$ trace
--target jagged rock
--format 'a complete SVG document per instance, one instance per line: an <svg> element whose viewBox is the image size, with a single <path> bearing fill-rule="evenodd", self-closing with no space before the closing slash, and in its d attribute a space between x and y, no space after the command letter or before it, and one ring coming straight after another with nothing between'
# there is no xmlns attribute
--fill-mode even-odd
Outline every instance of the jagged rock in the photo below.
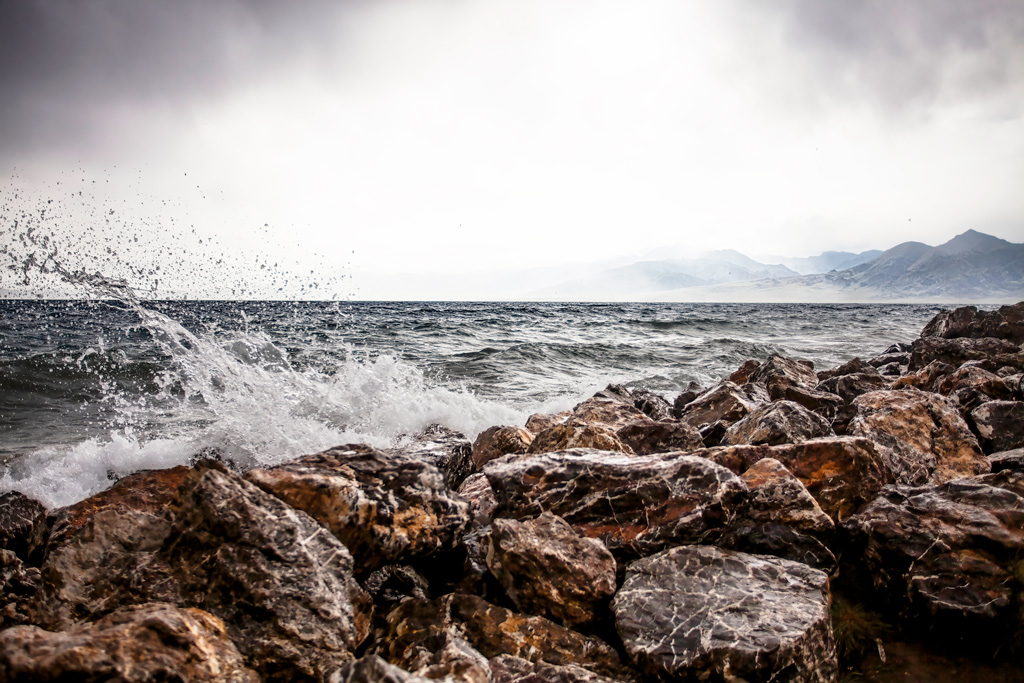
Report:
<svg viewBox="0 0 1024 683"><path fill-rule="evenodd" d="M642 455L675 451L691 451L703 448L704 444L699 433L691 426L672 420L637 420L622 427L615 433L619 440L631 449L634 453Z"/></svg>
<svg viewBox="0 0 1024 683"><path fill-rule="evenodd" d="M765 458L753 464L741 477L749 489L748 503L744 513L736 519L718 545L746 552L773 555L797 561L830 572L836 567L836 560L826 543L832 539L835 529L833 521L826 515L801 482L778 461L772 458Z"/></svg>
<svg viewBox="0 0 1024 683"><path fill-rule="evenodd" d="M672 405L663 397L649 390L641 388L630 389L618 384L609 384L605 389L595 394L594 398L609 398L626 404L636 408L653 420L663 420L672 418Z"/></svg>
<svg viewBox="0 0 1024 683"><path fill-rule="evenodd" d="M728 429L721 441L721 445L750 444L764 444L775 445L783 443L795 443L825 436L835 436L827 420L795 403L786 401L778 401L757 408Z"/></svg>
<svg viewBox="0 0 1024 683"><path fill-rule="evenodd" d="M530 446L529 453L533 454L553 452L573 448L589 448L607 451L613 451L632 454L633 450L619 439L615 432L600 424L593 424L585 423L573 418L566 422L549 428L539 433Z"/></svg>
<svg viewBox="0 0 1024 683"><path fill-rule="evenodd" d="M417 676L390 664L378 656L374 655L368 655L359 659L347 662L330 674L326 679L327 683L432 683L432 679Z"/></svg>
<svg viewBox="0 0 1024 683"><path fill-rule="evenodd" d="M857 514L844 521L841 527L847 538L842 571L856 577L877 591L880 602L898 606L906 618L923 617L922 626L931 629L948 624L952 633L1000 630L1016 618L1015 593L1020 587L1011 577L1024 546L1024 472L1007 470L1002 472L919 487L891 487Z"/></svg>
<svg viewBox="0 0 1024 683"><path fill-rule="evenodd" d="M581 537L560 517L547 512L532 520L495 519L492 527L486 563L520 612L552 618L570 627L594 623L601 607L614 595L616 587L616 563L614 557L599 540Z"/></svg>
<svg viewBox="0 0 1024 683"><path fill-rule="evenodd" d="M601 640L568 629L542 617L522 615L489 603L476 596L461 594L451 594L429 602L408 600L398 605L387 617L389 632L387 638L378 645L378 654L401 666L406 661L420 661L439 651L452 637L467 641L471 647L487 658L511 655L533 662L543 662L559 666L575 665L612 678L630 678L628 669L623 666L615 650Z"/></svg>
<svg viewBox="0 0 1024 683"><path fill-rule="evenodd" d="M873 499L884 486L893 482L891 456L887 451L873 442L863 438L837 437L809 441L797 444L719 447L702 451L701 455L737 473L743 473L755 463L765 458L775 458L800 480L824 511L834 520L839 520L851 514L865 503Z"/></svg>
<svg viewBox="0 0 1024 683"><path fill-rule="evenodd" d="M813 389L819 381L810 361L788 358L778 355L772 355L769 359L759 366L749 377L749 382L764 384L773 397L775 392L788 387L799 387L805 389Z"/></svg>
<svg viewBox="0 0 1024 683"><path fill-rule="evenodd" d="M617 629L633 662L650 680L658 680L835 681L838 670L830 621L828 575L796 562L703 546L682 546L634 562L628 567L625 582L612 603Z"/></svg>
<svg viewBox="0 0 1024 683"><path fill-rule="evenodd" d="M208 681L212 683L256 683L260 680L255 672L245 667L242 657L228 636L221 620L199 609L182 609L166 604L147 604L116 611L95 622L76 625L63 632L49 632L34 626L19 626L0 632L0 679L13 683L33 683L74 681L117 681L123 683L150 683L158 681Z"/></svg>
<svg viewBox="0 0 1024 683"><path fill-rule="evenodd" d="M990 401L982 404L969 413L971 420L987 453L991 453L1024 447L1024 402L1008 401Z"/></svg>
<svg viewBox="0 0 1024 683"><path fill-rule="evenodd" d="M891 362L880 366L878 368L880 374L887 377L898 377L904 374L908 369L908 365Z"/></svg>
<svg viewBox="0 0 1024 683"><path fill-rule="evenodd" d="M122 478L110 488L73 505L50 512L48 536L33 536L32 556L42 562L46 555L75 536L91 517L103 510L134 511L159 515L171 504L190 470L182 466L167 469L141 471Z"/></svg>
<svg viewBox="0 0 1024 683"><path fill-rule="evenodd" d="M0 629L31 622L30 605L37 591L40 581L40 572L38 568L28 566L12 550L0 549Z"/></svg>
<svg viewBox="0 0 1024 683"><path fill-rule="evenodd" d="M614 399L602 398L590 398L574 407L570 420L579 423L603 427L613 432L634 421L647 418L643 412L629 404L624 403Z"/></svg>
<svg viewBox="0 0 1024 683"><path fill-rule="evenodd" d="M954 406L945 398L936 394L912 390L892 390L866 393L852 402L858 411L846 430L850 435L866 437L890 449L893 454L894 477L898 484L918 485L930 480L936 482L988 472L989 465L968 426Z"/></svg>
<svg viewBox="0 0 1024 683"><path fill-rule="evenodd" d="M691 381L683 391L674 399L672 409L672 417L676 419L680 418L684 411L685 406L697 398L704 393L705 388L695 382Z"/></svg>
<svg viewBox="0 0 1024 683"><path fill-rule="evenodd" d="M438 469L429 463L402 455L388 454L362 445L348 445L335 448L270 468L249 470L245 478L295 508L304 511L329 529L358 559L357 571L362 574L384 565L433 555L454 548L470 520L469 504L450 491Z"/></svg>
<svg viewBox="0 0 1024 683"><path fill-rule="evenodd" d="M347 548L312 518L233 474L212 468L194 472L178 493L174 523L157 556L174 569L183 600L223 618L234 643L265 680L319 680L330 666L350 659L355 648L367 635L370 623L370 598L353 579L353 560Z"/></svg>
<svg viewBox="0 0 1024 683"><path fill-rule="evenodd" d="M627 557L650 554L671 545L713 541L735 516L745 500L746 488L736 475L704 458L691 455L631 456L586 449L578 449L536 456L527 460L495 460L483 469L494 490L502 515L522 519L536 516L548 511L563 518L584 536L600 539L615 555Z"/></svg>
<svg viewBox="0 0 1024 683"><path fill-rule="evenodd" d="M879 375L877 368L869 362L863 360L858 357L855 357L847 362L829 370L817 372L818 384L824 381L835 377L854 374L862 374Z"/></svg>
<svg viewBox="0 0 1024 683"><path fill-rule="evenodd" d="M946 376L953 374L957 370L954 366L939 360L934 360L926 366L915 372L900 377L892 383L891 388L896 389L914 388L926 391L934 391L937 384Z"/></svg>
<svg viewBox="0 0 1024 683"><path fill-rule="evenodd" d="M370 574L363 583L363 587L372 599L374 604L383 608L388 612L395 604L408 597L423 600L429 599L429 583L423 576L412 567L407 565L387 565Z"/></svg>
<svg viewBox="0 0 1024 683"><path fill-rule="evenodd" d="M742 390L738 385L725 380L684 407L679 419L685 424L699 430L719 422L724 423L726 427L736 422L754 410L757 406Z"/></svg>
<svg viewBox="0 0 1024 683"><path fill-rule="evenodd" d="M870 359L866 362L871 365L879 369L880 374L888 374L881 369L883 368L893 366L906 368L910 362L912 346L908 345L905 351L886 352Z"/></svg>
<svg viewBox="0 0 1024 683"><path fill-rule="evenodd" d="M525 429L513 426L495 426L487 429L479 434L472 447L472 458L475 468L480 469L489 461L507 454L513 454L526 453L534 439L535 435Z"/></svg>
<svg viewBox="0 0 1024 683"><path fill-rule="evenodd" d="M412 459L427 462L438 468L443 474L446 485L453 490L457 489L464 479L475 471L472 445L464 434L434 423L415 436L410 442L398 447L384 450L389 454L406 456Z"/></svg>
<svg viewBox="0 0 1024 683"><path fill-rule="evenodd" d="M844 404L843 399L839 396L830 392L796 386L774 385L769 397L773 401L789 401L797 404L828 419L832 419Z"/></svg>
<svg viewBox="0 0 1024 683"><path fill-rule="evenodd" d="M988 457L993 473L1005 470L1024 470L1024 448L1018 448L1010 450L994 453Z"/></svg>
<svg viewBox="0 0 1024 683"><path fill-rule="evenodd" d="M1010 340L1018 344L1024 343L1024 301L1016 304L1003 306L996 311L980 311L974 306L961 307L951 311L945 310L936 315L922 330L921 337L938 337L951 338L966 337L977 338L992 337Z"/></svg>
<svg viewBox="0 0 1024 683"><path fill-rule="evenodd" d="M938 360L956 367L968 361L989 359L1000 364L1020 368L1024 362L1024 356L1020 352L1020 345L1009 340L993 338L962 338L948 339L940 337L923 337L914 341L909 367L912 372L923 368L933 361Z"/></svg>
<svg viewBox="0 0 1024 683"><path fill-rule="evenodd" d="M413 643L411 648L397 654L396 662L416 674L432 680L457 681L465 683L490 683L492 676L488 660L463 638L451 631L441 630L425 643Z"/></svg>
<svg viewBox="0 0 1024 683"><path fill-rule="evenodd" d="M754 372L760 368L761 362L754 359L749 359L742 364L738 369L728 376L727 380L738 385L742 385L747 383Z"/></svg>
<svg viewBox="0 0 1024 683"><path fill-rule="evenodd" d="M525 427L528 431L535 435L548 428L564 422L571 417L573 411L563 411L556 414L543 414L539 413L531 415L526 422Z"/></svg>
<svg viewBox="0 0 1024 683"><path fill-rule="evenodd" d="M936 384L936 391L951 398L964 409L970 410L987 401L1007 401L1015 399L1015 393L1013 388L1007 380L982 368L965 364L950 375L944 377Z"/></svg>
<svg viewBox="0 0 1024 683"><path fill-rule="evenodd" d="M469 503L472 523L478 526L490 525L497 506L497 502L490 484L485 476L481 473L476 473L467 478L456 492Z"/></svg>
<svg viewBox="0 0 1024 683"><path fill-rule="evenodd" d="M29 560L29 543L37 527L41 526L46 524L47 509L39 502L17 491L11 491L0 496L0 549L10 550L23 560Z"/></svg>
<svg viewBox="0 0 1024 683"><path fill-rule="evenodd" d="M826 392L839 396L845 404L849 404L857 397L865 393L889 388L891 380L878 372L869 372L838 375L833 376L824 380L815 388L819 391Z"/></svg>
<svg viewBox="0 0 1024 683"><path fill-rule="evenodd" d="M531 662L525 659L508 655L504 655L490 659L490 665L493 677L493 683L619 683L619 679L611 679L575 665L566 665L560 666L548 664L542 661L538 662Z"/></svg>

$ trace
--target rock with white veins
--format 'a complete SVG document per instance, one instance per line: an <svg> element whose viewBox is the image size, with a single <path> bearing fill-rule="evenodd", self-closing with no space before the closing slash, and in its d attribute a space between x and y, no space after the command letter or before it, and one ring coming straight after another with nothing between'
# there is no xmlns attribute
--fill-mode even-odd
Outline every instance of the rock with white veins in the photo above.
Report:
<svg viewBox="0 0 1024 683"><path fill-rule="evenodd" d="M796 562L702 546L682 546L636 561L628 567L625 582L612 603L618 632L633 663L650 679L662 681L697 680L835 682L837 665L829 614L828 578L824 573Z"/></svg>

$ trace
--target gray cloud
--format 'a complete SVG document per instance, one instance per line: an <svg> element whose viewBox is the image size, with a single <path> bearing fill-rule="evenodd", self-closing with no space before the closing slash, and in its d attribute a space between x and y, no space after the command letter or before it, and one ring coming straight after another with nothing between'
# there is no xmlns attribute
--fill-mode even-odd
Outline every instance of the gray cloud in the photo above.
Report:
<svg viewBox="0 0 1024 683"><path fill-rule="evenodd" d="M0 4L0 154L68 147L78 149L108 142L117 132L110 119L125 109L137 114L136 125L145 127L147 113L175 113L198 98L219 96L229 89L301 60L316 60L323 52L334 49L337 36L336 10L340 4L321 0L67 0L17 0Z"/></svg>

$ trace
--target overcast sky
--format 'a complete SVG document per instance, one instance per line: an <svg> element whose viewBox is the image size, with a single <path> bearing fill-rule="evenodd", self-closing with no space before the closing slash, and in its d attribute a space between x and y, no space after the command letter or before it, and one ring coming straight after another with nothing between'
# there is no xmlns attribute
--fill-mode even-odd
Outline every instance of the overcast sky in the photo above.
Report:
<svg viewBox="0 0 1024 683"><path fill-rule="evenodd" d="M424 282L456 276L599 260L620 261L662 245L807 257L827 249L858 251L916 240L936 245L969 228L1024 243L1024 2L1013 0L714 1L492 0L221 0L2 0L0 9L0 215L8 262L57 250L61 263L124 277L151 293L244 296L429 297ZM17 284L5 270L0 289Z"/></svg>

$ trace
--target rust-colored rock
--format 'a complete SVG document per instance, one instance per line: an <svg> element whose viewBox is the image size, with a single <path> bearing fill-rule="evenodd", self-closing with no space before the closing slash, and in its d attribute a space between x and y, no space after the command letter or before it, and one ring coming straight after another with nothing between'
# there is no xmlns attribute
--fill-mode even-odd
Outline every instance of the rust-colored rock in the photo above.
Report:
<svg viewBox="0 0 1024 683"><path fill-rule="evenodd" d="M497 506L497 502L490 484L482 473L477 473L467 478L459 488L457 493L470 504L470 513L473 524L479 526L490 524Z"/></svg>
<svg viewBox="0 0 1024 683"><path fill-rule="evenodd" d="M573 448L587 448L633 454L633 450L619 439L615 432L601 424L594 424L584 423L574 418L564 423L553 426L539 433L530 446L529 453L533 454L553 452Z"/></svg>
<svg viewBox="0 0 1024 683"><path fill-rule="evenodd" d="M868 392L853 401L857 414L847 428L847 434L868 438L890 449L893 454L893 474L897 483L916 485L929 481L940 482L960 477L989 472L989 465L969 427L949 400L937 394L913 390Z"/></svg>
<svg viewBox="0 0 1024 683"><path fill-rule="evenodd" d="M508 454L526 453L535 437L533 433L523 428L512 426L493 426L481 432L473 443L472 452L473 465L479 470L489 461Z"/></svg>
<svg viewBox="0 0 1024 683"><path fill-rule="evenodd" d="M625 425L616 432L616 436L635 453L642 455L678 451L694 451L702 448L704 444L699 433L691 426L672 420L638 420Z"/></svg>
<svg viewBox="0 0 1024 683"><path fill-rule="evenodd" d="M672 418L679 419L683 413L686 405L693 401L705 392L705 388L695 382L690 381L683 391L677 395L673 402L672 411Z"/></svg>
<svg viewBox="0 0 1024 683"><path fill-rule="evenodd" d="M531 520L495 519L492 527L487 562L492 573L521 612L551 618L570 627L592 624L616 590L616 563L614 557L599 540L579 536L570 525L556 515L545 513Z"/></svg>
<svg viewBox="0 0 1024 683"><path fill-rule="evenodd" d="M795 403L787 401L778 401L759 407L739 421L729 427L721 441L721 445L756 444L778 445L784 443L795 443L821 437L834 436L829 422L820 416Z"/></svg>
<svg viewBox="0 0 1024 683"><path fill-rule="evenodd" d="M201 681L213 683L256 683L260 680L256 673L246 667L241 655L228 637L223 621L199 609L183 609L159 603L126 608L110 614L95 622L76 625L64 632L49 632L34 626L19 626L0 632L0 679L10 683L35 683L75 681L117 681L121 683L152 683L158 681Z"/></svg>
<svg viewBox="0 0 1024 683"><path fill-rule="evenodd" d="M924 391L934 391L937 385L942 379L956 371L954 366L940 360L934 360L926 366L912 373L901 376L892 383L890 388L897 389L915 388Z"/></svg>
<svg viewBox="0 0 1024 683"><path fill-rule="evenodd" d="M639 410L652 420L672 419L672 405L663 397L647 389L641 388L630 389L620 384L609 384L606 388L596 394L593 398L608 398L631 406Z"/></svg>
<svg viewBox="0 0 1024 683"><path fill-rule="evenodd" d="M742 385L748 382L751 376L761 365L760 361L754 359L750 359L741 364L739 368L728 376L727 380L738 385Z"/></svg>

